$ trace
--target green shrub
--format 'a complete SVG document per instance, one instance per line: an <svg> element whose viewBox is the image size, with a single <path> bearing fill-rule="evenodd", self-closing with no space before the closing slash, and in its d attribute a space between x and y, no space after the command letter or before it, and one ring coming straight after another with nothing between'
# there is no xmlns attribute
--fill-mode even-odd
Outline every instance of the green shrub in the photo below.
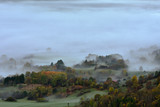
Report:
<svg viewBox="0 0 160 107"><path fill-rule="evenodd" d="M14 102L18 101L16 99L12 97L8 97L5 101Z"/></svg>
<svg viewBox="0 0 160 107"><path fill-rule="evenodd" d="M13 93L12 96L13 97L17 99L22 99L26 97L27 97L28 93L25 91L17 91Z"/></svg>
<svg viewBox="0 0 160 107"><path fill-rule="evenodd" d="M37 100L35 101L40 102L48 102L48 100L44 98L37 98Z"/></svg>

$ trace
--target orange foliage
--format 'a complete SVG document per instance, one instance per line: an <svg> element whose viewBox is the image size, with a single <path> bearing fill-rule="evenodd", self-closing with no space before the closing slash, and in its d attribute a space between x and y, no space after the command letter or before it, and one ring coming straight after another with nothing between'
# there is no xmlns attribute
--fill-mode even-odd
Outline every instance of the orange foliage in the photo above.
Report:
<svg viewBox="0 0 160 107"><path fill-rule="evenodd" d="M63 74L67 74L63 72L50 71L42 71L41 73L45 75L52 75Z"/></svg>

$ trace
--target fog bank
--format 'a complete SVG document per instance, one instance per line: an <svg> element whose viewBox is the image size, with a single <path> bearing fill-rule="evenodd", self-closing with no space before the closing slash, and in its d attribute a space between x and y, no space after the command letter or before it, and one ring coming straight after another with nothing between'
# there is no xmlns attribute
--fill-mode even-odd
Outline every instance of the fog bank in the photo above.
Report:
<svg viewBox="0 0 160 107"><path fill-rule="evenodd" d="M136 53L127 53L131 50L136 50L140 48L147 48L153 45L159 46L160 35L160 1L130 0L120 0L116 1L112 0L89 0L85 1L79 0L67 0L53 1L49 0L47 1L39 0L41 1L31 0L18 0L14 1L10 0L4 1L5 0L0 0L0 36L1 40L0 47L0 55L4 54L11 58L20 60L27 56L31 58L34 64L49 64L51 61L54 62L59 59L63 59L67 66L71 66L74 64L78 63L83 59L90 53L101 55L115 54L116 53L120 54L126 59L130 59L130 65L135 66L129 69L134 70L139 69L136 66L145 66L144 69L149 69L151 65L144 65L142 64L136 65L134 58L137 58ZM2 75L8 74L3 70L1 70ZM146 59L149 61L151 59Z"/></svg>

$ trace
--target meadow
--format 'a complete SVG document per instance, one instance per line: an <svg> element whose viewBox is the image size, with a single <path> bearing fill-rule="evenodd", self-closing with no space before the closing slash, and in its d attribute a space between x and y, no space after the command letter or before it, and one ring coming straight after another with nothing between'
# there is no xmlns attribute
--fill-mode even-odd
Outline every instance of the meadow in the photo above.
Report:
<svg viewBox="0 0 160 107"><path fill-rule="evenodd" d="M90 92L78 97L77 96L78 93L80 93L80 91L76 91L74 94L69 96L65 98L57 98L55 97L57 96L53 95L45 98L49 100L48 102L41 102L41 103L34 101L30 101L25 98L23 99L17 100L17 102L10 102L2 101L1 99L0 103L0 107L68 107L68 103L69 103L69 107L74 107L74 106L79 104L81 98L85 98L85 99L89 98L93 98L95 96L93 95L99 94L103 95L108 93L105 91L101 91L93 89L90 89L89 88ZM9 87L5 88L5 90L9 91L8 90L12 91L18 88L15 87ZM0 90L1 93L3 91L1 90Z"/></svg>

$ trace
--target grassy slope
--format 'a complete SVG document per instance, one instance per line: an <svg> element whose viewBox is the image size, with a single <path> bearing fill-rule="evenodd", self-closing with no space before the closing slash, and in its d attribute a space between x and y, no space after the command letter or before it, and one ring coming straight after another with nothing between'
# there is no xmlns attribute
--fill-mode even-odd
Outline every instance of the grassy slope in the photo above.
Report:
<svg viewBox="0 0 160 107"><path fill-rule="evenodd" d="M8 92L13 91L17 91L18 89L18 87L10 86L6 87L0 87L0 93Z"/></svg>
<svg viewBox="0 0 160 107"><path fill-rule="evenodd" d="M107 93L103 91L99 91L92 89L90 93L87 93L79 97L77 97L77 94L81 91L78 91L74 94L67 97L68 98L64 98L60 99L54 97L56 96L51 96L46 99L49 99L49 102L42 103L38 103L34 101L29 101L25 99L19 100L17 101L19 102L10 102L0 101L0 107L67 107L68 102L70 106L71 107L77 104L78 104L82 96L84 98L89 98L94 97L95 94L105 94Z"/></svg>

